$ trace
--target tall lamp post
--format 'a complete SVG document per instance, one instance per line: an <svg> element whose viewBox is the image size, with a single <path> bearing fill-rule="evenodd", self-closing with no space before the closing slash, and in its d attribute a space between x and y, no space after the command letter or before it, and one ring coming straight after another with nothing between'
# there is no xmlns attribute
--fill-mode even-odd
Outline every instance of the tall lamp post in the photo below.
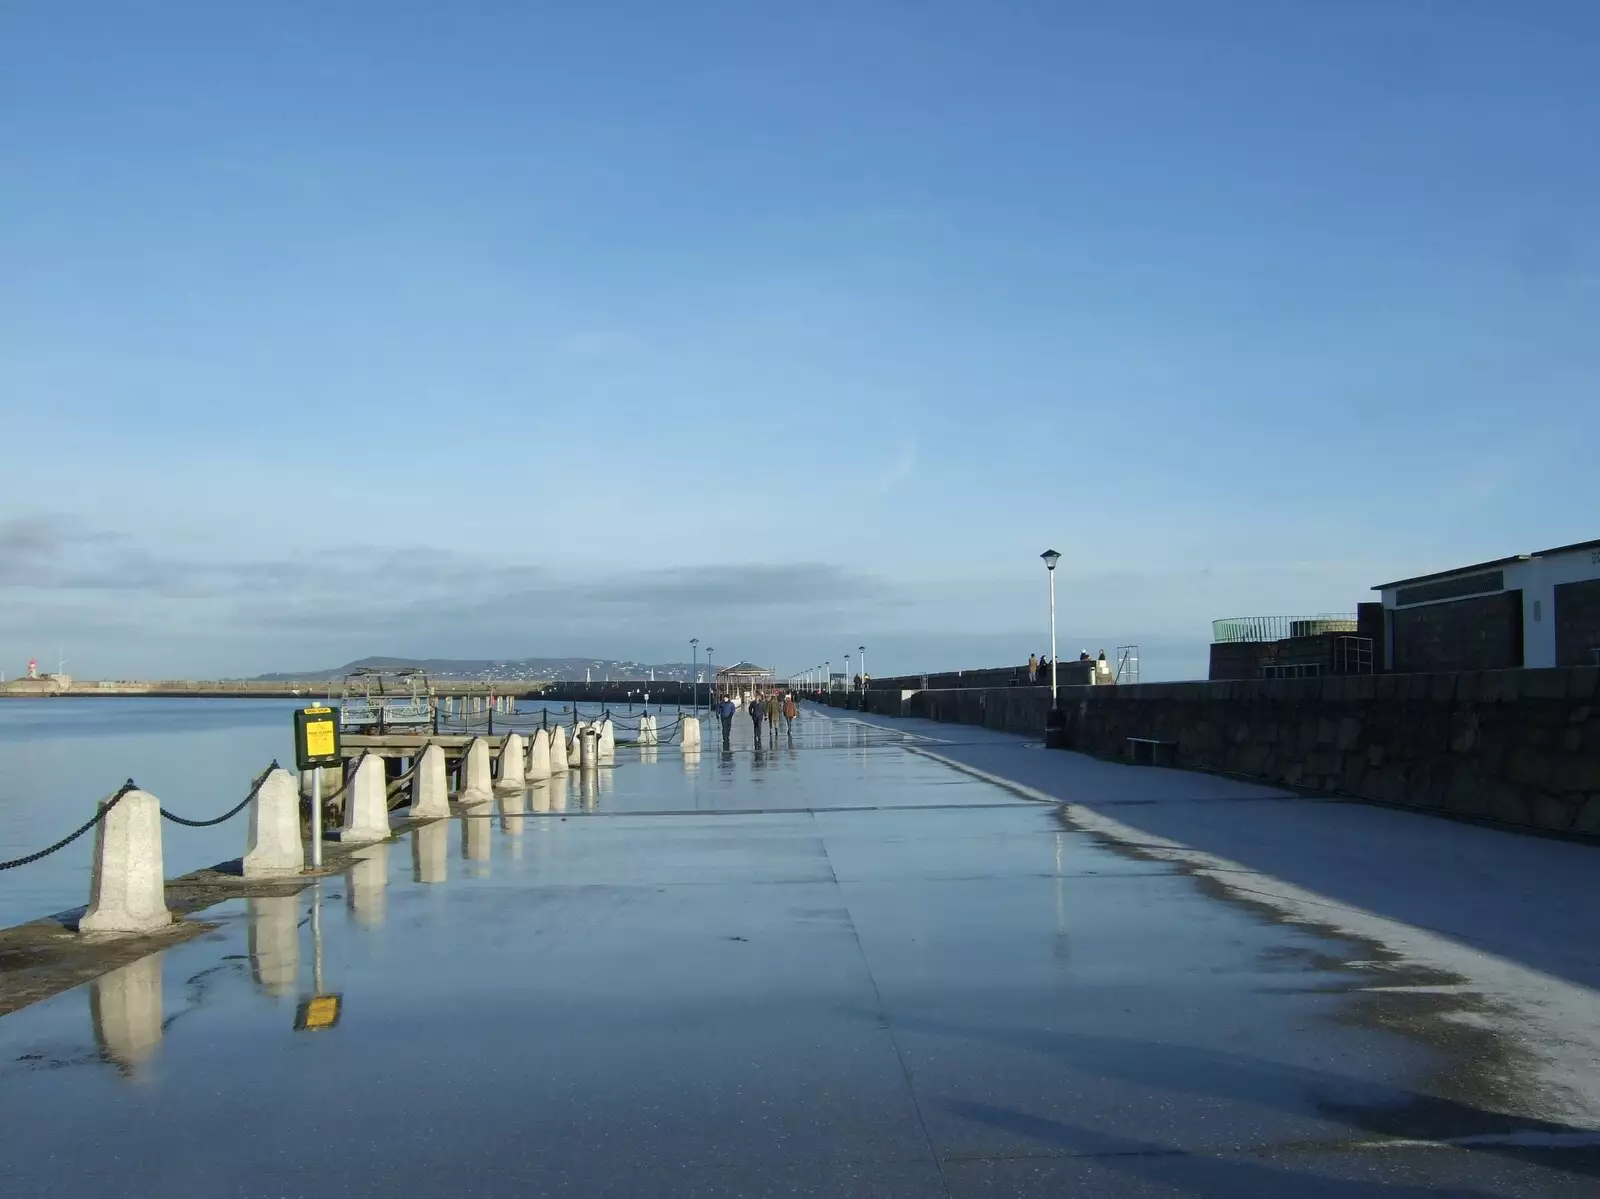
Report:
<svg viewBox="0 0 1600 1199"><path fill-rule="evenodd" d="M1054 574L1061 555L1053 550L1048 550L1040 555L1046 566L1049 582L1050 634L1051 678L1051 706L1053 710L1057 705L1057 655Z"/></svg>
<svg viewBox="0 0 1600 1199"><path fill-rule="evenodd" d="M828 694L832 694L831 673L831 660L826 660L824 665L826 681L825 689Z"/></svg>
<svg viewBox="0 0 1600 1199"><path fill-rule="evenodd" d="M860 689L863 693L867 690L868 678L865 663L865 645L858 646L859 658L859 669L862 681Z"/></svg>
<svg viewBox="0 0 1600 1199"><path fill-rule="evenodd" d="M696 718L698 717L698 679L697 654L698 638L691 638L690 642L692 650L692 670L691 674L692 688L692 700L693 712Z"/></svg>
<svg viewBox="0 0 1600 1199"><path fill-rule="evenodd" d="M714 648L708 645L707 653L708 673L710 677L708 684L708 708L716 701L715 690L715 674L713 660Z"/></svg>

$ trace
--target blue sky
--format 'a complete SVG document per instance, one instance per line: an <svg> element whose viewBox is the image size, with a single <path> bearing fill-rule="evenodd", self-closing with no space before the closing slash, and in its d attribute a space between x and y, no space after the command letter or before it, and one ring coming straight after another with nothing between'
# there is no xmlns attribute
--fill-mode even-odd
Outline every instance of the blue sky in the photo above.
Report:
<svg viewBox="0 0 1600 1199"><path fill-rule="evenodd" d="M7 6L0 14L0 660L8 676L33 653L87 676L237 673L330 664L363 654L685 656L688 636L788 671L868 642L875 673L1020 660L1047 640L1042 548L1060 549L1062 650L1140 641L1152 677L1200 675L1212 617L1350 610L1381 580L1597 536L1600 319L1600 82L1592 68L1600 8L1589 3L962 3L166 3Z"/></svg>

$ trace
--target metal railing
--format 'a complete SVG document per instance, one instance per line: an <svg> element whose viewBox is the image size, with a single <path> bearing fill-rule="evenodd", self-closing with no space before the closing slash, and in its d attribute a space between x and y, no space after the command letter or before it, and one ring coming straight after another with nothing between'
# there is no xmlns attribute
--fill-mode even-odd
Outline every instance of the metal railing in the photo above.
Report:
<svg viewBox="0 0 1600 1199"><path fill-rule="evenodd" d="M1213 643L1273 642L1292 638L1317 636L1328 633L1355 633L1358 628L1355 614L1324 613L1312 616L1271 616L1228 618L1213 621Z"/></svg>

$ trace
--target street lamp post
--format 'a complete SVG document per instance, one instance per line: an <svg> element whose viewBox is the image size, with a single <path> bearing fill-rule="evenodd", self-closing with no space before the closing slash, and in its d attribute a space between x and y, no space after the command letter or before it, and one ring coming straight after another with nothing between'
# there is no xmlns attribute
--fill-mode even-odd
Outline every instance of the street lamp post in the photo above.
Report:
<svg viewBox="0 0 1600 1199"><path fill-rule="evenodd" d="M1061 555L1053 550L1047 550L1041 556L1046 566L1049 582L1050 634L1051 678L1051 706L1053 710L1057 705L1057 653L1054 574Z"/></svg>
<svg viewBox="0 0 1600 1199"><path fill-rule="evenodd" d="M697 654L698 638L691 638L690 642L692 649L692 673L691 671L693 715L698 718L698 679Z"/></svg>
<svg viewBox="0 0 1600 1199"><path fill-rule="evenodd" d="M826 677L825 689L828 694L832 694L831 673L831 660L825 660L824 666Z"/></svg>
<svg viewBox="0 0 1600 1199"><path fill-rule="evenodd" d="M863 693L867 690L868 678L865 662L865 646L858 646L859 656L859 668L862 681L860 689Z"/></svg>
<svg viewBox="0 0 1600 1199"><path fill-rule="evenodd" d="M708 683L708 707L716 701L715 688L715 673L713 661L714 648L708 645L707 653L708 673L710 677Z"/></svg>

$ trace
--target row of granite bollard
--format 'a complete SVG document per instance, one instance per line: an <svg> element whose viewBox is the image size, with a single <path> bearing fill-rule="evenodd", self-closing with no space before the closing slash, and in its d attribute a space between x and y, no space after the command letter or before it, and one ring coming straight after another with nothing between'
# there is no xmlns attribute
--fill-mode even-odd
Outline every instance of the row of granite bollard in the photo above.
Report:
<svg viewBox="0 0 1600 1199"><path fill-rule="evenodd" d="M97 828L89 905L78 926L81 933L126 935L155 932L173 923L166 904L160 801L146 791L131 789L106 811ZM507 735L500 749L500 778L494 777L488 740L474 737L463 754L458 802L465 807L492 802L497 781L504 787L518 787L576 769L587 772L614 762L615 742L611 720L578 723L570 746L563 726ZM300 782L294 773L274 765L260 783L251 802L242 872L245 878L287 877L305 872L305 857L301 827ZM387 774L382 756L364 753L344 785L347 794L339 836L341 844L366 844L390 838ZM447 755L441 746L429 743L418 756L411 778L411 819L434 820L451 815ZM683 720L683 748L686 753L700 750L699 720ZM654 717L649 718L651 738L643 744L656 745Z"/></svg>

